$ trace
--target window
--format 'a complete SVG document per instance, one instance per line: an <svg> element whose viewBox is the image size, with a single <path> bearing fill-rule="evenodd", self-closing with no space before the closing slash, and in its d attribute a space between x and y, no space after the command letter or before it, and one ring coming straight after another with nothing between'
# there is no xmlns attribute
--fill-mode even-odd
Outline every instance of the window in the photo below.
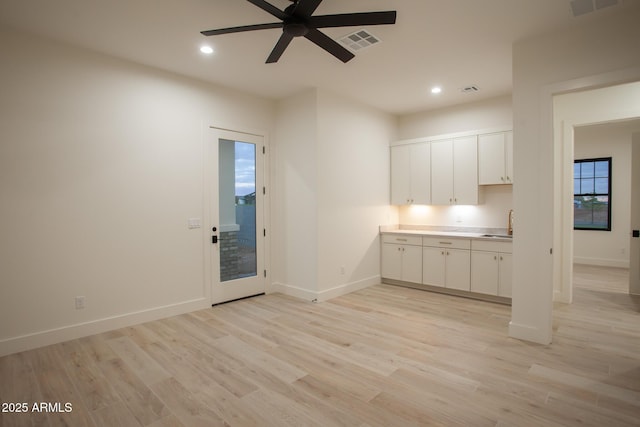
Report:
<svg viewBox="0 0 640 427"><path fill-rule="evenodd" d="M612 158L605 158L574 160L574 230L611 230L611 176Z"/></svg>

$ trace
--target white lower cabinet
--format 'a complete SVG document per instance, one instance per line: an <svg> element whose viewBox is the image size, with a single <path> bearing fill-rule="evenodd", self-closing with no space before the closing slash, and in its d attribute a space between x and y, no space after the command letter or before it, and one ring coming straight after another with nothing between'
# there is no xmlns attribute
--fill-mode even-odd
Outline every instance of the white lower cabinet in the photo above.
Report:
<svg viewBox="0 0 640 427"><path fill-rule="evenodd" d="M433 237L423 237L422 262L422 283L427 285L443 287L451 289L470 291L470 245L471 243L469 239L452 239Z"/></svg>
<svg viewBox="0 0 640 427"><path fill-rule="evenodd" d="M422 279L422 242L421 237L409 236L383 235L382 243L381 266L381 274L383 278L398 280L415 283L421 283Z"/></svg>
<svg viewBox="0 0 640 427"><path fill-rule="evenodd" d="M499 258L499 275L498 296L512 298L512 253L500 253Z"/></svg>
<svg viewBox="0 0 640 427"><path fill-rule="evenodd" d="M512 278L512 267L511 242L480 239L439 237L389 233L382 235L381 262L381 274L382 278L476 293L487 295L511 298Z"/></svg>
<svg viewBox="0 0 640 427"><path fill-rule="evenodd" d="M507 297L511 298L512 274L512 267L511 242L497 242L473 241L471 255L471 285L470 290L477 293Z"/></svg>

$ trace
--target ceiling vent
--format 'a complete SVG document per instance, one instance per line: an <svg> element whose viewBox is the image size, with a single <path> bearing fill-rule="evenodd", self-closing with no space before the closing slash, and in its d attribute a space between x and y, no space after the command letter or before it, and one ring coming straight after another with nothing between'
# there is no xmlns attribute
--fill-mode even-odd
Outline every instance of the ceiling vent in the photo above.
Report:
<svg viewBox="0 0 640 427"><path fill-rule="evenodd" d="M362 29L343 37L339 41L344 45L350 49L355 52L364 49L381 42L381 40L366 30Z"/></svg>
<svg viewBox="0 0 640 427"><path fill-rule="evenodd" d="M618 4L618 0L572 0L570 3L572 13L574 17L577 17L589 13L593 12L597 10L616 5Z"/></svg>
<svg viewBox="0 0 640 427"><path fill-rule="evenodd" d="M479 87L476 85L468 85L470 86L466 86L460 89L462 93L475 93L479 91Z"/></svg>

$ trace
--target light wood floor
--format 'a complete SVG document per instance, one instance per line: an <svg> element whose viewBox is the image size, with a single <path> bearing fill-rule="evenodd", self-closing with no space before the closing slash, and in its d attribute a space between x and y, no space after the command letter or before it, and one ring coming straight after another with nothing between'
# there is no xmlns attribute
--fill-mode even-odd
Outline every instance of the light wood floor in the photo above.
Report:
<svg viewBox="0 0 640 427"><path fill-rule="evenodd" d="M554 343L547 347L507 338L510 307L387 285L379 285L316 305L280 295L262 296L188 314L0 358L0 402L71 402L74 410L69 413L0 414L0 425L141 426L403 426L407 425L478 426L640 426L640 299L606 287L605 282L624 282L626 270L576 268L575 304L555 308Z"/></svg>

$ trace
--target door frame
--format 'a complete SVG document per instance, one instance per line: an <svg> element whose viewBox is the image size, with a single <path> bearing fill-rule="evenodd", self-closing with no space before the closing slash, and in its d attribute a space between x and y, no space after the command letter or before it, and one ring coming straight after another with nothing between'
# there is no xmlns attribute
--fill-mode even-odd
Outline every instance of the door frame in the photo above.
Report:
<svg viewBox="0 0 640 427"><path fill-rule="evenodd" d="M271 245L270 232L270 213L271 205L269 187L270 168L269 155L269 135L266 131L229 126L222 126L214 124L205 125L202 128L202 168L203 190L203 224L202 233L203 255L203 278L204 296L214 305L213 281L217 268L214 268L211 238L212 232L210 223L212 216L212 193L219 191L213 188L212 181L213 174L218 172L213 170L210 160L212 131L218 130L262 137L264 150L262 154L257 149L255 162L262 161L262 180L265 191L263 198L263 227L266 231L263 240L263 262L266 273L264 275L265 293L272 292L270 271L271 263L270 249ZM257 187L256 192L260 191Z"/></svg>
<svg viewBox="0 0 640 427"><path fill-rule="evenodd" d="M564 116L551 114L554 137L553 141L555 154L554 159L554 219L553 288L553 300L571 305L573 297L573 176L574 144L574 127L640 118L640 107L628 109L617 109L609 103L608 105L589 106ZM603 76L599 81L599 85L592 84L578 85L572 90L556 91L557 95L574 92L588 92L596 90L612 90L621 85L637 82L637 73L635 79L620 79L617 74Z"/></svg>

